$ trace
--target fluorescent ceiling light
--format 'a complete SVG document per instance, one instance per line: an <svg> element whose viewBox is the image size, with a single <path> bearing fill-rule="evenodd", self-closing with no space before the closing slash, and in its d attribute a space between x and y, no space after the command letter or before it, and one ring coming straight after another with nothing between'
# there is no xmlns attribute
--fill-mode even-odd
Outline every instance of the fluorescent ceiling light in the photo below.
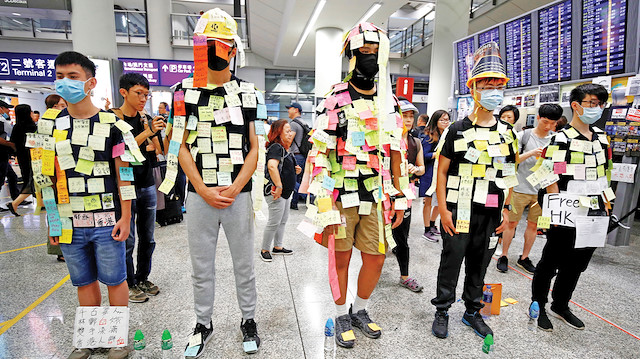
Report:
<svg viewBox="0 0 640 359"><path fill-rule="evenodd" d="M13 14L12 12L12 15L17 16L21 16L21 14L19 13L14 12Z"/></svg>
<svg viewBox="0 0 640 359"><path fill-rule="evenodd" d="M376 12L381 8L382 4L382 2L378 2L371 5L371 6L364 15L360 18L356 24L356 25L365 22Z"/></svg>
<svg viewBox="0 0 640 359"><path fill-rule="evenodd" d="M293 54L294 57L297 56L308 36L311 30L314 26L323 8L326 4L326 0L318 0L313 11L309 20L297 45Z"/></svg>

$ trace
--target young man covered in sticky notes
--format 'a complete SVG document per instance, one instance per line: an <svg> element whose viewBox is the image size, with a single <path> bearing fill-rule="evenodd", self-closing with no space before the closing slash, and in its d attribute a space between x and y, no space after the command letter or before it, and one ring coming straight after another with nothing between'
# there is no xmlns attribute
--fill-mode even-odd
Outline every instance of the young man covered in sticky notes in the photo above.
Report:
<svg viewBox="0 0 640 359"><path fill-rule="evenodd" d="M156 296L159 292L158 286L148 280L151 270L152 256L155 248L154 231L156 216L157 193L153 173L153 169L157 161L157 154L161 154L160 131L165 128L164 118L160 115L154 118L144 113L144 107L149 97L149 81L143 76L136 73L128 73L121 76L119 82L120 92L124 100L122 107L110 109L120 119L125 121L130 127L135 140L135 154L141 153L144 157L144 161L135 163L132 167L122 168L119 173L121 180L135 180L136 199L132 203L132 216L129 236L126 242L127 256L127 281L129 288L129 300L134 303L146 302L150 296ZM137 255L136 266L134 266L133 255L136 239L136 231L138 235Z"/></svg>
<svg viewBox="0 0 640 359"><path fill-rule="evenodd" d="M318 209L313 223L324 230L322 235L316 234L316 241L327 247L329 256L329 280L336 309L336 343L342 347L353 348L356 338L352 326L359 328L364 336L375 339L381 336L381 328L369 316L367 304L381 274L388 242L394 244L390 230L400 225L403 219L404 209L395 209L396 198L404 200L404 208L408 208L403 190L410 192L406 157L406 143L402 141L403 125L397 106L393 106L392 93L386 93L389 41L383 32L370 23L362 23L353 28L347 35L343 45L346 56L350 59L349 79L334 86L332 92L319 109L319 117L312 136L314 144L309 154L310 192L316 196ZM362 258L355 301L351 307L346 304L348 273L353 247L360 250ZM379 82L376 86L375 78L378 73ZM372 161L371 156L378 158Z"/></svg>
<svg viewBox="0 0 640 359"><path fill-rule="evenodd" d="M611 153L605 133L600 129L592 125L600 118L609 96L606 89L602 85L592 84L584 84L573 89L570 94L570 103L573 115L570 125L561 130L552 137L549 145L543 153L543 157L547 158L546 152L555 147L555 152L565 151L564 162L569 163L577 152L583 155L579 157L595 156L595 163L581 164L582 174L578 174L575 168L573 174L559 172L557 180L544 186L540 193L541 205L544 209L543 193L569 193L589 198L580 202L589 205L588 216L607 216L611 205L604 194L610 191L607 174L612 167ZM551 315L560 319L574 329L584 329L584 323L570 311L569 302L582 272L586 269L596 247L575 248L576 236L575 219L564 221L560 224L553 224L560 216L556 216L551 221L551 225L547 232L547 241L536 269L532 284L532 301L537 301L540 308L537 327L546 331L552 331L553 327L545 308L551 285L552 278L556 276L552 294ZM587 171L594 171L594 178L585 178L585 165ZM577 140L579 146L574 145Z"/></svg>
<svg viewBox="0 0 640 359"><path fill-rule="evenodd" d="M73 139L70 146L55 146L53 141L45 141L42 151L56 151L55 176L48 176L34 171L34 183L42 189L44 203L47 210L50 243L59 244L64 255L73 285L78 288L78 298L80 306L101 306L99 281L108 287L110 306L128 306L128 291L125 258L125 241L129 234L131 215L131 197L124 195L131 182L120 180L117 175L120 169L129 165L120 158L112 156L113 148L124 140L122 130L110 124L103 130L100 126L109 115L93 105L89 92L96 87L96 67L92 61L80 53L69 51L60 54L55 60L56 78L55 84L56 92L66 100L69 106L58 114L58 118L69 116L71 127L67 129L69 138ZM91 350L78 345L72 356L85 359L91 355ZM109 357L125 357L128 352L126 348L110 348ZM89 147L89 136L99 136L104 147L96 148ZM76 163L75 167L61 169L61 156L71 156L69 163ZM84 158L80 158L80 152L88 154ZM115 169L116 173L109 172L109 168Z"/></svg>
<svg viewBox="0 0 640 359"><path fill-rule="evenodd" d="M235 57L242 43L237 34L237 25L235 20L225 12L217 8L204 13L196 24L194 39L194 53L195 69L194 76L177 87L174 93L174 116L168 161L170 161L174 144L179 144L179 163L189 180L186 221L193 274L194 306L197 322L186 348L186 356L199 356L213 335L212 320L215 290L215 256L220 227L224 228L233 264L238 303L242 314L240 329L243 337L243 348L245 352L254 353L258 351L260 340L254 318L257 298L254 268L254 218L251 194L252 186L251 177L256 169L259 157L259 145L256 126L258 115L254 101L257 92L253 86L232 75L229 61ZM196 141L189 135L198 129L208 129L207 133L198 132ZM210 111L199 111L203 107L213 107L213 118L207 115ZM252 97L248 103L240 102L240 98ZM197 126L201 122L210 122L211 126ZM259 105L264 107L264 102L260 100Z"/></svg>
<svg viewBox="0 0 640 359"><path fill-rule="evenodd" d="M432 328L433 335L439 338L446 338L448 334L449 309L456 299L456 290L461 264L465 260L465 279L462 297L466 308L462 321L482 337L493 333L480 314L484 276L497 244L499 236L506 227L512 186L518 183L515 172L517 149L517 140L510 124L494 118L493 111L502 101L504 89L508 81L496 42L491 42L477 49L474 55L474 67L467 83L474 100L474 112L469 116L452 124L442 136L444 140L440 141L436 191L441 218L441 232L443 247L438 274L436 297L430 302L437 308ZM481 158L486 159L485 150L491 160L481 168L473 169ZM471 146L477 150L474 156L467 155ZM449 180L456 183L449 186Z"/></svg>
<svg viewBox="0 0 640 359"><path fill-rule="evenodd" d="M538 218L542 213L541 207L538 203L538 195L539 183L532 183L526 179L533 173L532 169L541 157L543 149L549 144L548 134L556 129L556 124L563 112L562 108L557 104L542 104L538 110L537 123L536 127L532 129L526 129L517 133L520 154L519 158L520 162L517 169L518 184L513 190L512 201L512 209L509 214L509 227L503 232L502 245L502 253L497 262L497 270L503 273L508 272L508 251L518 223L522 217L525 207L529 208L527 219L527 227L524 234L524 244L522 254L516 262L519 267L531 275L535 272L535 267L529 258L529 254L536 238ZM547 157L553 154L548 153Z"/></svg>

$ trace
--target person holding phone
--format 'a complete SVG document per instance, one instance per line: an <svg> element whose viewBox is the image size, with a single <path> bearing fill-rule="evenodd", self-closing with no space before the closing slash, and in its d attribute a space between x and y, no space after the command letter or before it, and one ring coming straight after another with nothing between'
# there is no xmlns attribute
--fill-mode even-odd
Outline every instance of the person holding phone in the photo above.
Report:
<svg viewBox="0 0 640 359"><path fill-rule="evenodd" d="M272 124L268 137L265 176L269 180L264 189L265 197L269 210L269 219L263 234L263 243L261 253L262 260L266 262L272 262L272 254L291 255L293 251L282 246L285 229L290 209L289 202L296 183L296 175L300 173L302 169L296 163L296 159L289 150L296 133L292 129L287 120L281 119ZM274 246L270 252L272 242Z"/></svg>

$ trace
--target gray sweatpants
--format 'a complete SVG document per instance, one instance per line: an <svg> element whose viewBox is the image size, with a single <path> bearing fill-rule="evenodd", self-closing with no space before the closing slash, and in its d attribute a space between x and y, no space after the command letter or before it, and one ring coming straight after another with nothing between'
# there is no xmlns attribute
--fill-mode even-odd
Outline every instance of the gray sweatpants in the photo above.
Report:
<svg viewBox="0 0 640 359"><path fill-rule="evenodd" d="M227 208L217 209L208 204L196 193L191 192L188 196L186 204L186 218L189 248L193 271L194 309L199 324L208 325L212 317L215 294L215 265L216 249L220 224L223 228L228 242L233 264L236 286L237 298L243 319L250 319L254 318L257 297L253 259L254 237L254 219L251 196L251 192L244 192L237 195L233 204Z"/></svg>
<svg viewBox="0 0 640 359"><path fill-rule="evenodd" d="M286 224L289 216L290 208L290 202L291 198L287 199L281 197L274 201L272 194L267 196L265 196L265 200L268 206L269 214L268 221L263 233L263 238L262 249L264 250L271 251L271 245L273 241L273 247L282 247Z"/></svg>

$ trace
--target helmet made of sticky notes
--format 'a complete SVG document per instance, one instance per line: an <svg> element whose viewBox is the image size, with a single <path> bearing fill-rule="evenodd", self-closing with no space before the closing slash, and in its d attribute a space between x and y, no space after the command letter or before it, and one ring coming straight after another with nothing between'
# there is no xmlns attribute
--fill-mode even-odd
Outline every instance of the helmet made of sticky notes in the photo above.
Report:
<svg viewBox="0 0 640 359"><path fill-rule="evenodd" d="M235 39L237 36L237 23L234 18L224 11L218 8L214 8L203 13L197 23L195 33L199 35L204 35L208 38L231 39Z"/></svg>
<svg viewBox="0 0 640 359"><path fill-rule="evenodd" d="M353 50L362 47L366 43L379 43L380 33L384 34L384 31L375 25L369 22L365 22L357 24L357 25L344 34L342 52L350 59L353 55ZM361 45L354 47L352 45L352 40L356 40L353 43L360 42L359 37L362 37Z"/></svg>
<svg viewBox="0 0 640 359"><path fill-rule="evenodd" d="M488 43L483 45L474 52L473 59L474 64L469 78L466 84L469 89L473 87L474 82L484 78L491 78L504 79L505 84L509 79L506 75L504 66L497 43L493 42Z"/></svg>

